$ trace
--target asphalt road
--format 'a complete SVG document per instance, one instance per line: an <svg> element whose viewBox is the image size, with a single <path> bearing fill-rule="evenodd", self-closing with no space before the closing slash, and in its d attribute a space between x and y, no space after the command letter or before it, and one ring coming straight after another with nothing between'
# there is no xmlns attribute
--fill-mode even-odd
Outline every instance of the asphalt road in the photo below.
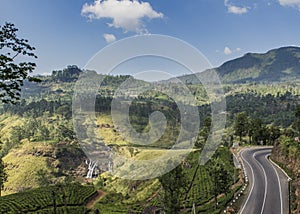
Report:
<svg viewBox="0 0 300 214"><path fill-rule="evenodd" d="M272 147L259 148L247 149L241 152L240 156L241 155L249 182L248 193L243 205L240 210L239 214L289 214L288 181L288 177L276 166L269 161L267 157L271 154Z"/></svg>

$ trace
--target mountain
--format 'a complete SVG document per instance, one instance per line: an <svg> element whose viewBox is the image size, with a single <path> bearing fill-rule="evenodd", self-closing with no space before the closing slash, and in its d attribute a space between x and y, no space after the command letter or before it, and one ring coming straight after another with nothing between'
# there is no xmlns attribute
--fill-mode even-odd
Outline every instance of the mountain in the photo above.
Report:
<svg viewBox="0 0 300 214"><path fill-rule="evenodd" d="M299 79L300 75L300 47L281 47L283 48L274 49L262 54L254 53L248 53L241 57L230 61L226 62L216 69L224 83L225 82L232 83L257 82L278 82L288 80L295 80Z"/></svg>
<svg viewBox="0 0 300 214"><path fill-rule="evenodd" d="M262 83L271 82L275 82L294 81L300 79L300 47L291 47L283 47L276 49L271 50L266 53L248 53L241 57L226 62L219 67L213 69L219 74L219 76L222 82L227 83L237 83L258 82ZM182 82L190 84L199 84L199 79L210 78L211 69L196 74L186 75L178 77ZM176 77L163 82L177 82ZM194 77L196 75L198 79Z"/></svg>

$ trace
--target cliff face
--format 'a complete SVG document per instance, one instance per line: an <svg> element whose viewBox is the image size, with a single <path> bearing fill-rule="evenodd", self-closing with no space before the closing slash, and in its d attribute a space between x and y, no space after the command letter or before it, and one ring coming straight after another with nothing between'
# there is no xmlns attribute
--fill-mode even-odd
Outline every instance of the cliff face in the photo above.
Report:
<svg viewBox="0 0 300 214"><path fill-rule="evenodd" d="M272 153L271 158L291 174L292 179L291 184L291 193L290 197L291 205L291 213L293 214L300 213L300 154L299 156L300 152L299 146L300 148L300 142L295 142L297 141L292 142L292 144L287 144L286 142L278 141L274 146Z"/></svg>

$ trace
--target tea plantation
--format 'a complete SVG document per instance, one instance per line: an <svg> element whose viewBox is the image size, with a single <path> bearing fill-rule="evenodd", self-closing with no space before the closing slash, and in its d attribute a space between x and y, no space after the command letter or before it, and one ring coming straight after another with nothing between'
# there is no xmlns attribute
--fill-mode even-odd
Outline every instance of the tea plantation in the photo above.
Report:
<svg viewBox="0 0 300 214"><path fill-rule="evenodd" d="M62 213L85 213L87 210L84 205L88 198L94 195L96 191L93 186L83 186L79 184L70 184L66 185L58 185L54 186L42 187L35 189L31 190L27 190L19 193L7 195L0 198L0 213L54 213L54 209L57 214Z"/></svg>

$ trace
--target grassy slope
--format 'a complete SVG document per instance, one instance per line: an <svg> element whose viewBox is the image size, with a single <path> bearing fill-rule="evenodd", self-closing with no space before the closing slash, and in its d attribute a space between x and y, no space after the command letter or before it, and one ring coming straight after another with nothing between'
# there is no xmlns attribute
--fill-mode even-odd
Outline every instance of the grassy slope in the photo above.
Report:
<svg viewBox="0 0 300 214"><path fill-rule="evenodd" d="M23 141L23 143L12 149L3 159L4 162L7 166L6 170L7 170L8 177L3 194L8 194L18 192L26 189L38 187L40 185L39 178L42 178L36 173L41 170L42 170L49 183L56 183L66 178L66 176L71 176L79 182L83 180L86 173L85 170L84 160L86 158L76 145L73 145L61 143L58 144L50 142L31 142Z"/></svg>
<svg viewBox="0 0 300 214"><path fill-rule="evenodd" d="M7 114L4 114L0 115L0 140L1 142L5 142L9 140L11 136L10 133L10 132L15 126L19 126L23 125L24 121L24 118L21 118L17 116L12 116Z"/></svg>
<svg viewBox="0 0 300 214"><path fill-rule="evenodd" d="M48 165L46 157L38 156L32 154L34 151L34 146L31 147L28 143L27 145L21 146L17 149L13 149L9 154L4 157L3 160L7 167L8 180L5 184L5 188L3 192L4 195L12 193L21 191L25 189L31 188L38 187L37 177L36 172L39 170L44 170L50 174L53 169Z"/></svg>
<svg viewBox="0 0 300 214"><path fill-rule="evenodd" d="M19 192L25 189L35 188L39 186L37 173L39 170L43 170L50 182L55 182L64 177L66 172L67 174L70 169L76 170L85 157L82 152L78 149L76 145L72 145L50 141L38 142L29 142L26 138L19 143L12 141L11 136L11 132L16 126L20 126L24 124L25 118L4 114L0 116L0 138L1 142L4 142L3 147L12 147L3 158L3 160L6 165L6 169L8 176L8 180L4 183L5 189L4 187L3 195Z"/></svg>

